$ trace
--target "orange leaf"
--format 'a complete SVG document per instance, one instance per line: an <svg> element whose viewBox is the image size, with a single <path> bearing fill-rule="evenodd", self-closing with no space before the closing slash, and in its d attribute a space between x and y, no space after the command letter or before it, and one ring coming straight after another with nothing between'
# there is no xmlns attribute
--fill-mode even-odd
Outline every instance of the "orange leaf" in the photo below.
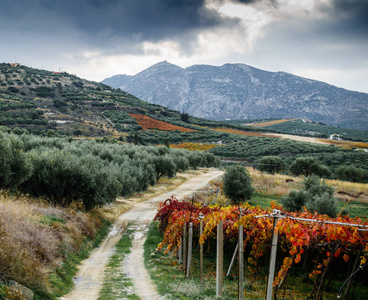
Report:
<svg viewBox="0 0 368 300"><path fill-rule="evenodd" d="M301 260L301 255L298 253L296 256L295 260L294 258L295 263L299 263Z"/></svg>

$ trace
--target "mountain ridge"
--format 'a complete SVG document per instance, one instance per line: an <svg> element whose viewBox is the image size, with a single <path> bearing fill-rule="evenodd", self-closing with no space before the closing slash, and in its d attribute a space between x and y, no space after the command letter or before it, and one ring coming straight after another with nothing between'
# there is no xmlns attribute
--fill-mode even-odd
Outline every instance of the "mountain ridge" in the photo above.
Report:
<svg viewBox="0 0 368 300"><path fill-rule="evenodd" d="M221 66L201 65L195 65L182 68L165 61L156 64L130 77L121 84L111 85L126 91L143 100L187 113L197 117L216 120L258 118L304 118L332 125L363 130L368 130L367 108L368 104L368 94L351 91L316 80L293 75L282 71L278 72L265 71L245 64L225 64ZM108 85L108 78L101 82Z"/></svg>

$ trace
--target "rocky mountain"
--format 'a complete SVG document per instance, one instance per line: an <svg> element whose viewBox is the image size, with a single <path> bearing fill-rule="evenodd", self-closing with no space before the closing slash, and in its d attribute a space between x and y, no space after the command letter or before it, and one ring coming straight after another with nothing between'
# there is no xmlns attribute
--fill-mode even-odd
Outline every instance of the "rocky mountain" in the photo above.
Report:
<svg viewBox="0 0 368 300"><path fill-rule="evenodd" d="M124 84L132 78L134 76L126 75L116 75L111 77L110 77L104 80L103 83L110 86L114 87L115 86L120 86L123 84Z"/></svg>
<svg viewBox="0 0 368 300"><path fill-rule="evenodd" d="M304 118L332 125L363 130L368 130L368 94L346 90L318 81L304 78L283 72L270 72L258 69L242 64L226 64L222 66L194 65L184 69L165 61L154 65L134 76L124 76L120 75L105 79L103 83L119 88L132 94L143 100L187 113L194 116L215 120L236 119L281 118Z"/></svg>

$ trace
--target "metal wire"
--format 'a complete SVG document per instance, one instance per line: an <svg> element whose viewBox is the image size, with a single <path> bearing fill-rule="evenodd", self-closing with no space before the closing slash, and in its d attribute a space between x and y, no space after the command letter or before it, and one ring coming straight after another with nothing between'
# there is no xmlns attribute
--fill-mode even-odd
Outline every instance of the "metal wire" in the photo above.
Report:
<svg viewBox="0 0 368 300"><path fill-rule="evenodd" d="M340 299L341 298L341 294L344 287L349 281L358 271L363 270L364 267L368 265L368 263L362 266L360 265L357 269L357 270L353 272L343 284L339 291L338 296L337 294L337 299Z"/></svg>

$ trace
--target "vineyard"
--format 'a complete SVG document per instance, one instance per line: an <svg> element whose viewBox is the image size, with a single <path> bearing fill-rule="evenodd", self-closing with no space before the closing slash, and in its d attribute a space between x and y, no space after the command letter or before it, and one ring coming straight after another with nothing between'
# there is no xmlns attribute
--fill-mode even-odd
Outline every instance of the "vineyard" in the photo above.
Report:
<svg viewBox="0 0 368 300"><path fill-rule="evenodd" d="M170 144L170 148L181 149L185 149L191 151L206 151L219 146L220 145L215 144L203 143L180 143L178 144Z"/></svg>
<svg viewBox="0 0 368 300"><path fill-rule="evenodd" d="M319 140L329 144L341 147L347 149L358 148L356 149L364 148L368 148L368 143L360 142L345 141L339 140L335 140L317 139Z"/></svg>
<svg viewBox="0 0 368 300"><path fill-rule="evenodd" d="M136 119L138 123L143 129L144 130L150 130L155 129L167 131L173 131L177 130L181 132L193 132L194 130L187 128L170 124L170 123L165 122L156 120L144 115L134 114L128 114L132 117Z"/></svg>
<svg viewBox="0 0 368 300"><path fill-rule="evenodd" d="M279 120L269 121L265 122L255 123L248 123L245 125L250 126L261 127L265 127L277 124L280 124L285 122L294 121L298 119L281 119Z"/></svg>
<svg viewBox="0 0 368 300"><path fill-rule="evenodd" d="M330 294L332 286L339 287L331 292L336 296L348 273L348 275L359 266L366 265L368 256L368 221L363 221L358 218L350 218L346 216L333 218L308 212L287 213L277 222L278 242L277 270L275 279L273 283L275 298L279 290L290 289L287 282L292 269L305 274L304 281L309 284L309 299L321 299L326 296L327 290ZM267 268L274 221L270 214L273 209L282 210L282 206L272 203L272 208L267 210L245 204L240 207L246 212L239 217L239 206L207 206L197 203L181 202L171 197L160 205L155 219L159 221L160 227L164 234L163 241L159 244L158 249L165 249L165 253L171 251L176 253L181 245L184 227L190 222L193 224L194 240L204 245L208 253L215 251L213 242L216 237L217 225L223 220L224 244L228 244L226 248L231 255L235 245L238 235L238 226L243 225L245 263L248 282L256 282L262 275L262 269ZM367 293L367 277L359 277L359 292ZM204 216L203 220L204 228L203 234L199 236L200 214ZM354 225L352 226L334 224L334 222ZM302 221L307 219L312 221Z"/></svg>

